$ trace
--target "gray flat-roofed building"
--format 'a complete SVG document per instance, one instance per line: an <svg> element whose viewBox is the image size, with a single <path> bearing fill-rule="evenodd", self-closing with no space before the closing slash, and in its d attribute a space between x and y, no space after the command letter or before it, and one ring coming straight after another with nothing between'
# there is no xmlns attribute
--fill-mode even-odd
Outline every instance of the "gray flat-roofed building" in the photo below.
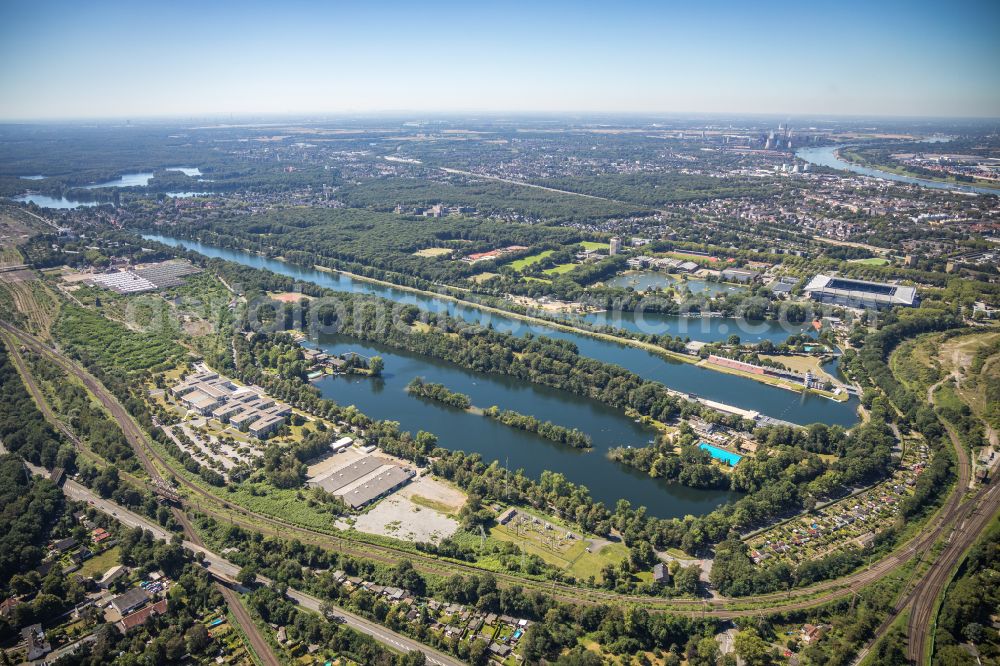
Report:
<svg viewBox="0 0 1000 666"><path fill-rule="evenodd" d="M239 403L234 403L230 402L217 408L212 412L212 416L224 423L228 422L229 417L244 410L244 406Z"/></svg>
<svg viewBox="0 0 1000 666"><path fill-rule="evenodd" d="M798 280L793 278L782 277L771 282L766 286L775 294L790 294Z"/></svg>
<svg viewBox="0 0 1000 666"><path fill-rule="evenodd" d="M258 420L250 424L248 428L248 432L255 437L262 439L280 427L284 422L284 417L271 414L262 414Z"/></svg>
<svg viewBox="0 0 1000 666"><path fill-rule="evenodd" d="M318 485L329 492L333 492L350 484L373 472L387 463L385 459L370 456L366 456L340 469L334 471L324 477L314 480L312 485Z"/></svg>
<svg viewBox="0 0 1000 666"><path fill-rule="evenodd" d="M755 280L759 275L759 273L753 271L740 269L725 269L721 271L720 275L723 280L728 282L749 283Z"/></svg>
<svg viewBox="0 0 1000 666"><path fill-rule="evenodd" d="M849 307L873 309L884 309L895 306L913 307L919 304L919 298L915 287L900 285L865 281L819 274L815 276L804 288L804 293L814 300L824 303Z"/></svg>
<svg viewBox="0 0 1000 666"><path fill-rule="evenodd" d="M130 589L126 592L112 599L111 606L122 615L124 615L144 604L149 598L149 594L142 588L137 587Z"/></svg>
<svg viewBox="0 0 1000 666"><path fill-rule="evenodd" d="M240 413L230 415L229 422L236 427L241 429L248 426L260 418L260 414L257 410L244 408Z"/></svg>
<svg viewBox="0 0 1000 666"><path fill-rule="evenodd" d="M221 400L217 397L204 393L200 388L182 397L182 401L190 408L204 415L209 415L221 404Z"/></svg>
<svg viewBox="0 0 1000 666"><path fill-rule="evenodd" d="M693 272L699 269L699 265L691 261L683 261L674 268L680 272Z"/></svg>
<svg viewBox="0 0 1000 666"><path fill-rule="evenodd" d="M358 486L339 496L349 506L355 509L360 508L390 493L408 482L415 475L411 469L393 465L375 475Z"/></svg>
<svg viewBox="0 0 1000 666"><path fill-rule="evenodd" d="M269 414L282 417L290 415L292 413L292 409L289 405L282 403L278 403L264 410Z"/></svg>

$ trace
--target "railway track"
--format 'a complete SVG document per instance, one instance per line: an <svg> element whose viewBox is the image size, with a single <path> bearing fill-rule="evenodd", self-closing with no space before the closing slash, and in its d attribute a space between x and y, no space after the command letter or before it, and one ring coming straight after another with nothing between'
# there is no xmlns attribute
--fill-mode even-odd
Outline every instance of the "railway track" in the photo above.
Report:
<svg viewBox="0 0 1000 666"><path fill-rule="evenodd" d="M144 470L153 481L166 482L159 471L145 454L144 433L114 397L109 394L104 386L78 366L26 334L18 335L13 327L6 323L1 323L5 331L4 338L11 350L11 357L46 419L52 423L82 452L83 446L78 437L55 415L18 352L10 344L12 336L55 363L65 371L81 380L84 384L110 412L121 428L127 440L134 450ZM257 656L265 666L281 666L281 663L242 604L236 593L217 581L216 586L222 594ZM200 546L205 546L183 509L171 507L172 514L182 527L186 539Z"/></svg>
<svg viewBox="0 0 1000 666"><path fill-rule="evenodd" d="M912 607L908 624L908 646L907 653L910 660L919 664L928 652L928 643L932 638L933 622L939 597L950 581L958 565L1000 508L1000 486L994 481L991 485L981 488L974 499L963 505L964 510L955 522L946 547L928 574L914 591L910 600ZM949 435L955 445L964 449L950 425L945 424Z"/></svg>
<svg viewBox="0 0 1000 666"><path fill-rule="evenodd" d="M942 509L940 527L924 540L931 547L948 529L948 542L944 551L920 580L895 605L890 614L879 626L853 662L854 666L861 663L876 643L883 638L901 613L912 606L907 628L907 655L912 662L919 663L925 654L937 598L940 592L950 579L953 568L1000 505L1000 494L995 483L990 487L983 488L967 503L962 502L971 480L972 465L969 455L950 424L943 422L957 458L958 476L955 489ZM927 389L927 400L934 405L934 392L950 377L945 377ZM985 512L986 517L970 526L968 517Z"/></svg>
<svg viewBox="0 0 1000 666"><path fill-rule="evenodd" d="M559 600L574 603L637 603L650 610L693 616L708 616L726 619L759 615L761 607L776 611L804 610L851 596L860 588L889 574L930 548L944 530L955 520L962 495L961 488L967 487L970 470L967 459L963 462L960 457L958 488L926 528L896 551L866 569L845 577L794 590L794 594L773 593L756 596L752 600L723 598L670 600L659 597L625 594L579 587L557 582L539 581L500 572L493 573L499 583L544 591ZM310 528L289 524L266 515L231 505L176 473L177 482L207 504L196 509L255 531L267 528L275 534L333 548L339 552L387 563L396 563L407 558L422 572L445 576L457 573L482 575L488 572L478 567L389 546L356 541ZM24 344L47 356L65 370L80 378L118 420L142 465L153 478L163 479L153 461L167 470L175 469L173 465L152 448L139 426L102 384L75 363L30 335L4 322L0 326ZM186 530L192 529L186 515L179 520Z"/></svg>

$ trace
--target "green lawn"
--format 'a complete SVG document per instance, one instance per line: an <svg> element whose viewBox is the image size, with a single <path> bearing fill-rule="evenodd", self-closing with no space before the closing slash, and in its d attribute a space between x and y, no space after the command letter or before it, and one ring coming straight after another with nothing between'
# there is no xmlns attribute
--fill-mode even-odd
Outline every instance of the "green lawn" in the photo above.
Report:
<svg viewBox="0 0 1000 666"><path fill-rule="evenodd" d="M577 264L571 263L567 263L565 264L560 264L554 267L544 270L543 273L547 275L556 275L563 274L567 273L571 271L575 268Z"/></svg>
<svg viewBox="0 0 1000 666"><path fill-rule="evenodd" d="M888 259L881 257L874 257L870 258L856 260L852 260L849 262L862 265L878 266L882 266L886 265L890 263Z"/></svg>
<svg viewBox="0 0 1000 666"><path fill-rule="evenodd" d="M82 565L79 573L83 576L96 577L101 576L111 568L120 563L120 548L116 546L85 561Z"/></svg>
<svg viewBox="0 0 1000 666"><path fill-rule="evenodd" d="M555 252L552 250L545 250L539 253L520 258L510 263L510 267L517 271L522 271L528 267L538 263Z"/></svg>
<svg viewBox="0 0 1000 666"><path fill-rule="evenodd" d="M610 246L609 243L590 241L583 241L578 244L581 245L588 250L592 250L609 249Z"/></svg>
<svg viewBox="0 0 1000 666"><path fill-rule="evenodd" d="M569 570L577 578L585 580L592 574L597 580L601 579L600 571L607 564L617 565L628 557L628 549L623 543L615 543L604 546L598 553L583 553L571 566Z"/></svg>

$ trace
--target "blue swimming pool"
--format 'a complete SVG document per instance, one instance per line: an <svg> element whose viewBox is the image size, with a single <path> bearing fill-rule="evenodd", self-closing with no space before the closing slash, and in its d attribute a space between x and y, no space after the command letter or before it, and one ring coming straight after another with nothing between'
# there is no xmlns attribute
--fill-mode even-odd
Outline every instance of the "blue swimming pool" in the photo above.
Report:
<svg viewBox="0 0 1000 666"><path fill-rule="evenodd" d="M731 466L734 466L739 463L742 458L742 456L714 446L704 442L701 442L698 447L708 452L709 452L712 457L718 460L725 462Z"/></svg>

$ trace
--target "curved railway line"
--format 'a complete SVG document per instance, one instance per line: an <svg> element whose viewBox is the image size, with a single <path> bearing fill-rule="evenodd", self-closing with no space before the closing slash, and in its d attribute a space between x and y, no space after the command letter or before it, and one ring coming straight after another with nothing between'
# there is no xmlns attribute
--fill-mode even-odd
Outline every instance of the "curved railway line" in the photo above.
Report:
<svg viewBox="0 0 1000 666"><path fill-rule="evenodd" d="M80 379L86 386L112 414L135 451L142 466L151 479L166 482L137 444L144 441L142 431L104 386L74 363L62 358L44 345L26 334L19 335L16 329L3 321L4 337L9 343L10 335L35 351L43 354L64 370ZM216 582L216 587L220 591L259 660L266 666L282 666L280 662L243 605L238 595L226 585ZM45 418L57 427L80 452L84 449L82 443L73 431L64 424L52 410L19 353L12 348L10 356ZM182 527L186 539L199 546L205 545L182 509L171 507L172 514Z"/></svg>
<svg viewBox="0 0 1000 666"><path fill-rule="evenodd" d="M685 615L718 617L722 619L758 615L763 611L787 611L807 609L851 596L863 587L890 574L918 555L928 552L935 542L966 515L962 489L968 487L971 470L967 456L959 451L958 485L943 506L920 533L889 555L865 569L839 579L825 581L785 593L762 594L749 599L722 598L702 599L670 599L577 587L563 583L535 580L500 572L490 572L472 565L385 545L358 541L289 523L230 504L179 474L173 475L182 486L214 509L206 507L198 501L198 510L256 531L268 528L276 534L334 548L339 552L387 563L410 559L420 571L437 575L492 573L500 583L543 591L562 601L592 603L621 602L642 604L646 609ZM97 380L77 364L32 336L4 322L0 326L23 344L48 357L66 371L79 378L114 416L151 478L162 478L153 461L168 471L174 467L151 447L142 430L112 394ZM181 522L186 531L192 527L185 514Z"/></svg>

